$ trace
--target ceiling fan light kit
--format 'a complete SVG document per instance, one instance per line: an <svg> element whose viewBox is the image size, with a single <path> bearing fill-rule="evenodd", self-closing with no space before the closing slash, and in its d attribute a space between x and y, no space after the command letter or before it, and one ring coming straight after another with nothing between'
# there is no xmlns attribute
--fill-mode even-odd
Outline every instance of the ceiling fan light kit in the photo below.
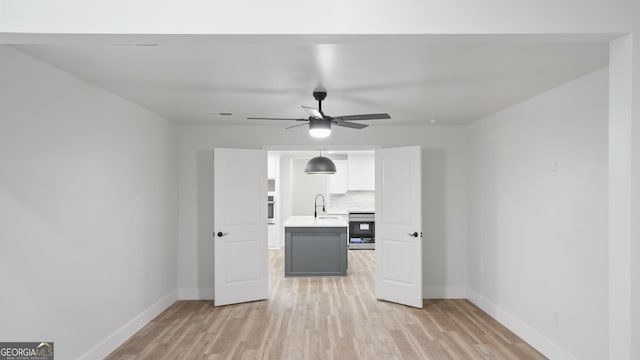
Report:
<svg viewBox="0 0 640 360"><path fill-rule="evenodd" d="M326 115L322 110L322 101L328 96L326 91L315 90L313 93L314 98L318 101L318 109L302 106L303 109L308 113L309 117L305 119L301 118L296 119L292 118L276 118L250 117L246 119L255 120L287 120L305 122L305 123L286 127L289 129L309 124L309 132L312 137L324 138L330 135L332 125L356 129L363 129L369 125L352 122L351 121L371 120L390 119L389 114L385 113L336 116L334 117Z"/></svg>
<svg viewBox="0 0 640 360"><path fill-rule="evenodd" d="M321 138L328 137L331 133L331 122L323 119L318 119L311 117L309 119L309 133L312 137Z"/></svg>

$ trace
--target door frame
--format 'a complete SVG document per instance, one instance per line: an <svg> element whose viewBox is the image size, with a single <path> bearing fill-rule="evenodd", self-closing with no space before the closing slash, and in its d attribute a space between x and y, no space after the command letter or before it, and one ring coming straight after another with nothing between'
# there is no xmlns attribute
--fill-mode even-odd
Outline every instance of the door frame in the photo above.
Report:
<svg viewBox="0 0 640 360"><path fill-rule="evenodd" d="M267 159L270 152L276 152L313 151L319 151L320 149L324 150L328 148L332 150L344 151L355 150L375 150L384 148L380 145L269 145L261 147L266 153ZM267 266L267 279L269 275L269 266ZM421 259L421 267L424 268L424 264ZM376 194L376 204L379 200L377 197L377 191ZM420 171L422 171L422 163L420 163ZM423 222L423 217L419 220ZM283 208L281 204L279 208ZM422 149L421 145L418 146ZM215 226L215 220L214 222L214 228ZM267 300L269 295L267 294Z"/></svg>
<svg viewBox="0 0 640 360"><path fill-rule="evenodd" d="M270 152L283 152L308 151L316 151L328 149L340 151L346 151L371 150L373 151L386 148L380 145L268 145L261 148L267 151L267 155ZM388 148L407 147L412 145L405 145L401 146L391 146ZM424 257L422 257L421 266L421 272L424 268ZM424 225L423 215L421 221L421 225ZM422 161L420 164L420 170L422 173ZM423 150L421 145L416 145L420 147L421 151ZM280 204L280 209L282 209L284 205ZM376 194L376 203L379 201ZM422 237L420 241L425 241ZM279 199L283 199L281 195ZM424 287L424 283L420 285ZM281 212L280 217L283 217Z"/></svg>

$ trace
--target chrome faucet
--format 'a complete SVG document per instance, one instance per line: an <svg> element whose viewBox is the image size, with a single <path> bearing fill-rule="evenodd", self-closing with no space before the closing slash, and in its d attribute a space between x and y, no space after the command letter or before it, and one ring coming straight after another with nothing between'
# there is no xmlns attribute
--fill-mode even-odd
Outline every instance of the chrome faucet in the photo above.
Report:
<svg viewBox="0 0 640 360"><path fill-rule="evenodd" d="M317 207L318 207L317 203L318 197L321 197L322 199L322 211L326 213L325 204L325 199L323 195L322 194L318 194L315 196L314 203L314 218L317 218Z"/></svg>

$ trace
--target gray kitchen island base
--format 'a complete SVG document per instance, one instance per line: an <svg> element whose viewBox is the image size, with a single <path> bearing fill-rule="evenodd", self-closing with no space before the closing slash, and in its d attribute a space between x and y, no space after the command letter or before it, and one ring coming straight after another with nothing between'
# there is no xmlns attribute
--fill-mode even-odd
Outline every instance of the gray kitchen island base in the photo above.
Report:
<svg viewBox="0 0 640 360"><path fill-rule="evenodd" d="M285 227L285 276L346 276L347 272L347 227Z"/></svg>

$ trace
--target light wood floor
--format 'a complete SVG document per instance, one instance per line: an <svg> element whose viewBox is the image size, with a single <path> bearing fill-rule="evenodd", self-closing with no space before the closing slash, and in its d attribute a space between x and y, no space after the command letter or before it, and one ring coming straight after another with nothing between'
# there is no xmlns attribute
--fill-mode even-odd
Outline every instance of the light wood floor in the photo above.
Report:
<svg viewBox="0 0 640 360"><path fill-rule="evenodd" d="M389 359L545 359L542 355L467 300L425 300L423 310L376 300L374 294L374 251L349 251L349 269L347 277L323 278L283 278L283 250L270 250L270 295L269 300L215 308L210 301L178 301L162 313L112 353L107 359Z"/></svg>

